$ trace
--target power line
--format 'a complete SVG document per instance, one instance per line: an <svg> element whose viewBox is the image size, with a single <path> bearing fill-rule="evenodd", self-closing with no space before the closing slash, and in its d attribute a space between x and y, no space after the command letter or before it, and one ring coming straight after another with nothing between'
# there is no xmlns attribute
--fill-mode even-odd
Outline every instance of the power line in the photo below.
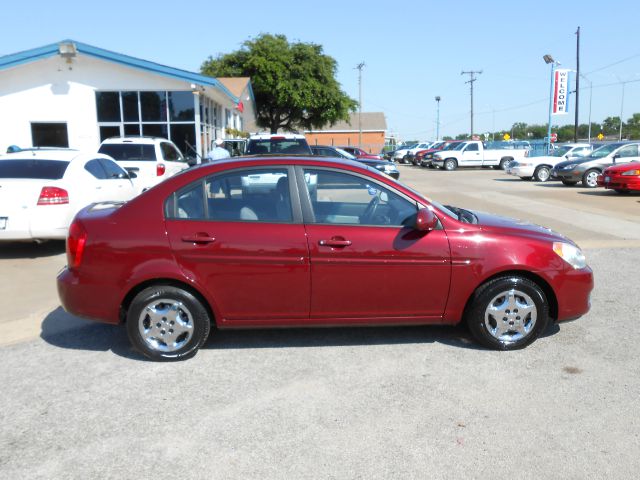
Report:
<svg viewBox="0 0 640 480"><path fill-rule="evenodd" d="M615 62L604 66L594 70L587 73L583 75L589 75L596 72L603 70L627 61L637 57L640 57L640 53L633 55L625 58L621 60Z"/></svg>

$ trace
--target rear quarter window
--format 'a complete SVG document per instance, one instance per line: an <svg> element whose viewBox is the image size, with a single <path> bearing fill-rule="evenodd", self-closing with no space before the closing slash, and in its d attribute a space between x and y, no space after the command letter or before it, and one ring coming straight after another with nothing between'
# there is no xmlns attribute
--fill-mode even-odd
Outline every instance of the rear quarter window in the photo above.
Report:
<svg viewBox="0 0 640 480"><path fill-rule="evenodd" d="M23 179L33 179L58 180L62 178L69 164L67 161L34 159L17 159L13 160L0 160L0 178Z"/></svg>
<svg viewBox="0 0 640 480"><path fill-rule="evenodd" d="M150 144L102 144L99 149L99 153L105 154L110 156L117 161L157 161L154 145Z"/></svg>

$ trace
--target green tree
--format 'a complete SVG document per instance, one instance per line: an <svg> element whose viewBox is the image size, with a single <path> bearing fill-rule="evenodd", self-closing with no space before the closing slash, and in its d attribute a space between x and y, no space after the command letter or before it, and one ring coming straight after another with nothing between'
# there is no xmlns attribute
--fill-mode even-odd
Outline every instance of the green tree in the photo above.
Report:
<svg viewBox="0 0 640 480"><path fill-rule="evenodd" d="M324 54L322 46L316 44L296 42L290 43L284 35L261 34L256 38L245 41L239 50L213 58L209 57L201 66L201 73L215 77L232 76L250 76L257 107L257 125L276 134L279 129L287 130L321 128L328 124L333 124L340 120L348 120L350 111L355 111L358 103L342 91L335 77L337 64L333 58Z"/></svg>
<svg viewBox="0 0 640 480"><path fill-rule="evenodd" d="M623 133L625 134L625 138L637 140L640 139L640 113L634 113L632 117L628 119L623 128Z"/></svg>
<svg viewBox="0 0 640 480"><path fill-rule="evenodd" d="M617 134L620 128L620 117L617 116L613 117L608 117L603 121L602 126L603 133L606 135L610 135Z"/></svg>

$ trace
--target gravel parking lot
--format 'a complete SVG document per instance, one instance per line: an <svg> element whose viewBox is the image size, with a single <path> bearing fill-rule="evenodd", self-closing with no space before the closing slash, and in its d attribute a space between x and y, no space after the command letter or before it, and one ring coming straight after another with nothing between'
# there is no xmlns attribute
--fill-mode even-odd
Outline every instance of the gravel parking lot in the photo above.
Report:
<svg viewBox="0 0 640 480"><path fill-rule="evenodd" d="M70 316L58 306L54 277L65 261L63 244L3 245L0 250L0 286L6 300L0 316L0 384L0 477L5 478L402 478L635 478L640 467L640 364L637 280L640 249L640 195L622 196L599 189L567 188L556 182L528 183L495 170L479 169L450 172L401 166L401 180L440 202L533 221L572 237L584 248L596 279L591 312L577 321L556 326L524 351L494 352L477 347L464 328L419 327L215 332L203 350L192 360L164 365L148 362L131 350L124 329L90 322Z"/></svg>

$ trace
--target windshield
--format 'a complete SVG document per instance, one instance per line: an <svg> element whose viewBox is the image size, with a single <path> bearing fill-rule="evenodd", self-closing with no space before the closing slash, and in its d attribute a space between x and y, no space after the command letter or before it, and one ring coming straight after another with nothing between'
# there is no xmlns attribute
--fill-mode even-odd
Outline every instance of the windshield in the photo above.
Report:
<svg viewBox="0 0 640 480"><path fill-rule="evenodd" d="M451 210L438 202L428 198L413 188L402 182L396 179L394 179L395 182L403 186L403 187L411 192L419 198L424 200L430 204L447 215L457 220L459 219L459 216Z"/></svg>
<svg viewBox="0 0 640 480"><path fill-rule="evenodd" d="M443 151L448 151L453 150L460 144L455 142L447 145L441 150Z"/></svg>
<svg viewBox="0 0 640 480"><path fill-rule="evenodd" d="M602 158L607 156L615 150L625 144L619 143L615 143L613 144L605 145L593 151L590 155L584 158Z"/></svg>
<svg viewBox="0 0 640 480"><path fill-rule="evenodd" d="M356 157L343 149L339 148L336 148L334 149L344 157L351 160L356 160Z"/></svg>
<svg viewBox="0 0 640 480"><path fill-rule="evenodd" d="M97 152L108 155L117 161L156 161L156 155L154 145L150 144L133 144L129 143L125 144L102 144Z"/></svg>
<svg viewBox="0 0 640 480"><path fill-rule="evenodd" d="M567 146L563 146L561 147L557 147L553 152L551 156L556 157L562 157L570 151L573 147Z"/></svg>
<svg viewBox="0 0 640 480"><path fill-rule="evenodd" d="M456 151L461 150L467 146L467 143L465 142L463 142L459 144L454 148L452 149Z"/></svg>
<svg viewBox="0 0 640 480"><path fill-rule="evenodd" d="M33 179L58 180L62 178L69 164L68 161L33 159L8 159L0 161L0 178L11 179Z"/></svg>

